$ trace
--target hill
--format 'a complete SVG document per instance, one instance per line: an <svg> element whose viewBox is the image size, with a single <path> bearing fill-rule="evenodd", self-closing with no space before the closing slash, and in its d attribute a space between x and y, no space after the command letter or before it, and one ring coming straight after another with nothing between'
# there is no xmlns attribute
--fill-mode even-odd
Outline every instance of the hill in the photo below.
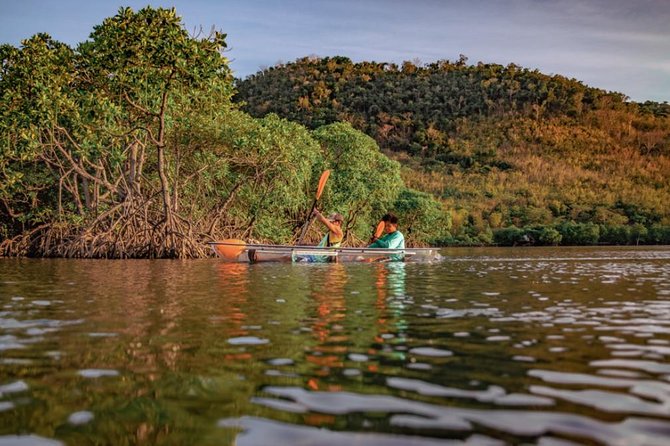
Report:
<svg viewBox="0 0 670 446"><path fill-rule="evenodd" d="M237 93L234 98L251 116L260 117L272 113L314 128L342 120L373 138L385 153L402 163L402 176L406 186L435 195L443 205L450 235L431 242L478 244L483 243L517 244L670 243L670 106L666 103L631 103L622 93L608 92L559 75L548 75L514 65L469 64L463 55L457 62L442 61L422 66L408 61L400 65L372 62L354 63L346 57L300 59L294 62L271 67L236 83Z"/></svg>

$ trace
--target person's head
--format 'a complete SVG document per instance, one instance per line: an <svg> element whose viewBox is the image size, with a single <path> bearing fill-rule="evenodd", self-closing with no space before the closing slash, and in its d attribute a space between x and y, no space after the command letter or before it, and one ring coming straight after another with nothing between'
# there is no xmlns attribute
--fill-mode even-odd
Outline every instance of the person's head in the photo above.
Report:
<svg viewBox="0 0 670 446"><path fill-rule="evenodd" d="M328 220L333 223L337 225L341 226L344 220L343 216L341 214L337 213L333 213L329 215Z"/></svg>
<svg viewBox="0 0 670 446"><path fill-rule="evenodd" d="M391 233L396 231L397 229L398 223L398 219L396 215L392 213L387 213L382 217L382 221L385 223L384 229L386 233Z"/></svg>

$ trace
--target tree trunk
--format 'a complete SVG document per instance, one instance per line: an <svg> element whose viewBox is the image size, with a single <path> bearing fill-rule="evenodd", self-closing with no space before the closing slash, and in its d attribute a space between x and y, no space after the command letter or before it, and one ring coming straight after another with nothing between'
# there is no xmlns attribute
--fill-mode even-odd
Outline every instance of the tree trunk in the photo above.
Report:
<svg viewBox="0 0 670 446"><path fill-rule="evenodd" d="M159 127L157 143L157 165L161 186L161 193L163 201L163 213L165 225L165 234L164 249L173 256L176 251L176 245L174 231L175 223L173 217L173 203L171 203L169 181L166 172L167 169L165 155L165 118L168 95L172 74L166 84L163 92L160 110L158 115L159 121Z"/></svg>

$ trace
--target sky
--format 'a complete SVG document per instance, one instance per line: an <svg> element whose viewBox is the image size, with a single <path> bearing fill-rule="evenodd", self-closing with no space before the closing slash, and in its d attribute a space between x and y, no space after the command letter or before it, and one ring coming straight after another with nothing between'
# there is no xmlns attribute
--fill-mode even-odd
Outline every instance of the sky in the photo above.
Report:
<svg viewBox="0 0 670 446"><path fill-rule="evenodd" d="M189 31L217 29L227 34L228 49L226 53L236 77L244 78L260 69L306 56L346 56L354 61L401 62L407 60L427 63L446 59L454 61L462 54L468 57L468 63L512 63L548 74L558 74L579 80L590 86L623 93L635 101L670 101L670 0L283 0L167 0L163 1L69 0L0 0L0 42L19 46L21 40L40 32L46 32L56 39L72 46L87 39L94 26L116 13L121 6L129 6L136 10L148 5L175 8Z"/></svg>

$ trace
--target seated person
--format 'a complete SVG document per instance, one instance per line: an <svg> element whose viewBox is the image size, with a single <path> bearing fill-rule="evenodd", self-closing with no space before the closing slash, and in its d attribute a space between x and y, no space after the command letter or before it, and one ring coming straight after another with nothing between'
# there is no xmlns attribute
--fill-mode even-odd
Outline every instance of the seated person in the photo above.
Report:
<svg viewBox="0 0 670 446"><path fill-rule="evenodd" d="M343 220L344 220L342 215L338 213L333 213L327 218L322 215L316 208L313 213L314 216L325 225L328 231L317 246L322 247L336 248L340 247L344 236L342 228ZM317 263L332 262L336 262L338 257L325 255L303 255L297 256L293 255L291 260L297 261Z"/></svg>
<svg viewBox="0 0 670 446"><path fill-rule="evenodd" d="M343 239L343 235L342 224L344 219L342 215L338 213L333 213L327 218L322 215L317 209L315 209L313 215L327 227L328 231L317 246L322 247L340 247Z"/></svg>
<svg viewBox="0 0 670 446"><path fill-rule="evenodd" d="M387 213L381 218L384 223L384 230L385 234L379 238L375 238L373 242L368 246L371 248L403 249L405 248L404 236L398 229L398 217L391 213ZM404 260L404 254L395 254L390 256L390 260Z"/></svg>

